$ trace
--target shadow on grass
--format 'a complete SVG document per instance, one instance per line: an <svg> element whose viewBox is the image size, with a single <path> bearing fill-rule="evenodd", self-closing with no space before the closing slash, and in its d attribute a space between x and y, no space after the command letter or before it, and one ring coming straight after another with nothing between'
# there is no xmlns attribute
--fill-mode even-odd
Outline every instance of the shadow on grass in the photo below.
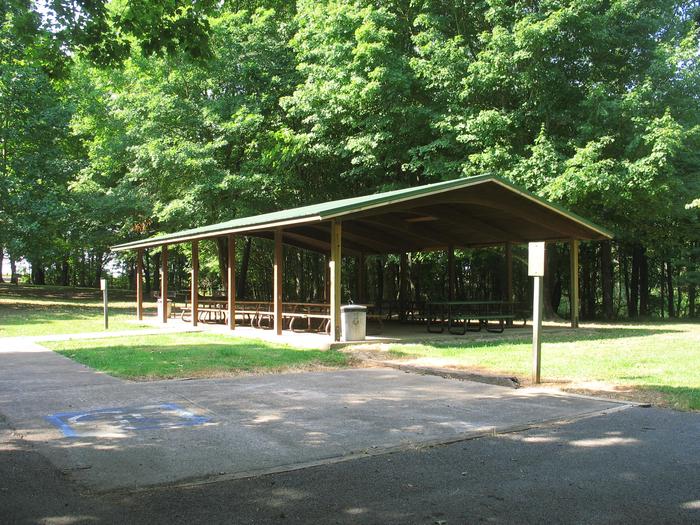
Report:
<svg viewBox="0 0 700 525"><path fill-rule="evenodd" d="M52 323L61 323L65 327L67 322L76 330L81 331L81 326L73 326L72 323L102 323L103 311L102 306L78 306L29 304L0 304L0 325L8 329L16 330L23 327L31 330L32 335L37 335L33 332L43 325L47 326L46 330L40 333L49 333L58 328ZM109 315L111 319L120 318L135 318L135 308L123 307L109 307ZM64 333L66 328L62 328L59 333ZM146 313L154 309L145 308Z"/></svg>
<svg viewBox="0 0 700 525"><path fill-rule="evenodd" d="M100 301L102 297L102 293L100 289L94 288L86 288L55 286L25 285L26 284L16 285L5 283L0 283L0 296L12 297L22 299L69 300L83 301L90 300ZM110 289L109 293L112 300L135 300L135 291L118 289Z"/></svg>
<svg viewBox="0 0 700 525"><path fill-rule="evenodd" d="M630 338L635 337L645 337L664 334L678 334L682 333L677 330L658 328L641 327L633 328L605 327L565 329L565 333L556 332L545 329L542 334L542 343L559 343ZM492 335L485 332L478 333L479 339L473 339L474 333L468 333L463 341L456 341L452 339L448 341L438 341L434 335L424 341L415 341L415 343L437 348L472 348L495 347L516 344L530 344L532 335L530 331L522 331L510 335L507 330L502 334L493 334L493 339L485 339Z"/></svg>
<svg viewBox="0 0 700 525"><path fill-rule="evenodd" d="M683 410L691 410L696 411L700 410L700 387L679 387L664 385L648 384L635 386L634 389L643 392L661 392L665 397L665 404L673 408Z"/></svg>

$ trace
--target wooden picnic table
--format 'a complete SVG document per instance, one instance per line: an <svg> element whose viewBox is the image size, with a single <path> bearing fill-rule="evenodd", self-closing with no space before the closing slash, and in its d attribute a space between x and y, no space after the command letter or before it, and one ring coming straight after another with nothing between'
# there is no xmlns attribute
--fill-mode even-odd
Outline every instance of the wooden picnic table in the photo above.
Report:
<svg viewBox="0 0 700 525"><path fill-rule="evenodd" d="M326 333L330 331L330 305L325 303L285 302L283 306L282 318L288 323L288 329L294 330L294 323L300 319L306 320L306 330L310 331L315 328ZM251 327L264 328L272 328L274 316L274 307L271 301L259 301L241 300L236 302L236 307L234 315L241 317L243 323L249 323ZM198 310L199 320L203 322L226 322L228 314L228 301L224 298L205 298L198 299ZM182 320L187 322L192 313L192 308L187 299L181 313ZM319 321L315 327L313 321Z"/></svg>
<svg viewBox="0 0 700 525"><path fill-rule="evenodd" d="M509 301L479 300L471 300L467 301L431 301L427 302L428 318L427 330L432 333L443 333L445 322L449 333L463 335L468 331L478 332L483 328L490 332L502 333L506 322L515 318L514 303ZM497 328L491 328L490 321L498 321ZM471 323L476 320L475 326Z"/></svg>

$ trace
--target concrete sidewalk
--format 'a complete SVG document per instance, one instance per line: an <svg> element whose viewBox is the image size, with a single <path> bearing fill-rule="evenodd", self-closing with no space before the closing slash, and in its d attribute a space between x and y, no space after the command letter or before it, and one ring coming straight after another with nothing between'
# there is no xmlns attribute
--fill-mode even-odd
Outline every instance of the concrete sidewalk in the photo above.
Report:
<svg viewBox="0 0 700 525"><path fill-rule="evenodd" d="M451 442L469 437L539 425L548 421L577 418L627 406L619 403L528 389L515 390L486 384L410 374L391 369L364 369L242 377L230 379L137 383L120 380L95 371L59 355L30 344L3 353L0 374L0 409L17 437L30 444L70 478L93 490L131 489L164 483L233 478L335 462L428 444Z"/></svg>

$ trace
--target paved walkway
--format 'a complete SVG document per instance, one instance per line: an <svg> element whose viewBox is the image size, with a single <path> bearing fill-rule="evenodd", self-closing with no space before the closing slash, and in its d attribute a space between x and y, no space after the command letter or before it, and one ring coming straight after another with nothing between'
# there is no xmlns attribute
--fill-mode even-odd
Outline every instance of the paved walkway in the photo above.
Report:
<svg viewBox="0 0 700 525"><path fill-rule="evenodd" d="M134 383L107 376L28 341L12 349L5 349L0 370L0 410L21 441L30 444L72 479L94 490L129 488L203 478L237 478L258 473L298 468L305 465L329 463L429 443L449 442L473 436L619 409L623 404L525 389L517 390L485 384L416 375L388 369L364 369L242 377L230 379Z"/></svg>
<svg viewBox="0 0 700 525"><path fill-rule="evenodd" d="M519 390L380 369L242 377L234 379L135 383L109 377L45 349L33 338L0 339L0 523L229 523L233 519L238 523L460 523L484 521L508 523L698 523L700 519L699 450L700 415L666 410L631 408L625 405L531 389ZM89 338L149 333L140 330L76 335ZM562 425L545 424L553 420L573 421ZM52 422L45 417L70 414ZM462 441L471 436L487 436L483 439ZM436 448L420 445L454 443ZM501 433L531 427L521 432Z"/></svg>

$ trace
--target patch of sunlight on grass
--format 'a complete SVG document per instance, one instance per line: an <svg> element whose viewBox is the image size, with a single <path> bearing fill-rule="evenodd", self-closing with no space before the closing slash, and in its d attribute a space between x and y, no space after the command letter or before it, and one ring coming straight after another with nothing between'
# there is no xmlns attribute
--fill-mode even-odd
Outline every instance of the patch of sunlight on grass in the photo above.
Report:
<svg viewBox="0 0 700 525"><path fill-rule="evenodd" d="M341 367L350 364L350 358L340 352L297 348L254 340L207 333L181 333L123 337L93 340L76 340L44 343L48 348L88 366L115 376L133 379L158 379L195 376L200 377L292 369L305 369L317 367Z"/></svg>
<svg viewBox="0 0 700 525"><path fill-rule="evenodd" d="M103 308L100 290L81 288L69 288L46 286L19 286L0 284L0 337L32 336L58 334L94 332L103 331ZM135 323L135 304L132 296L133 292L119 290L111 292L112 298L109 303L109 323L110 331L136 329L147 325ZM145 303L146 311L155 310L155 304Z"/></svg>
<svg viewBox="0 0 700 525"><path fill-rule="evenodd" d="M700 409L700 324L682 324L648 323L637 327L607 327L585 328L569 333L544 335L542 350L542 372L544 381L607 381L616 384L665 393L672 407L696 410ZM452 366L478 368L525 378L529 376L531 364L531 341L520 336L516 339L500 339L492 341L474 341L456 345L391 345L389 352L396 358L403 359L422 358L443 359Z"/></svg>

